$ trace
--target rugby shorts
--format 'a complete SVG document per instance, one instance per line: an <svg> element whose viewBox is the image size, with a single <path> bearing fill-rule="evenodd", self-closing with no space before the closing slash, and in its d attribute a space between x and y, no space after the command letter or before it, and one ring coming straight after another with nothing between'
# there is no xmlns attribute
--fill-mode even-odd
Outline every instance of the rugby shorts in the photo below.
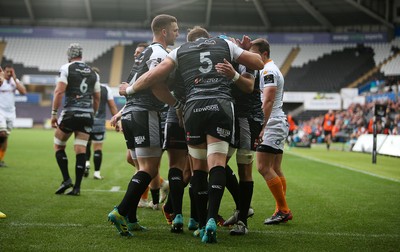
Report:
<svg viewBox="0 0 400 252"><path fill-rule="evenodd" d="M268 146L276 150L278 150L283 151L284 147L285 140L288 136L289 126L287 122L286 117L273 117L268 120L266 127L264 131L262 142L260 145ZM258 145L257 150L258 151L262 151L263 147Z"/></svg>
<svg viewBox="0 0 400 252"><path fill-rule="evenodd" d="M128 149L141 148L152 147L156 147L161 148L162 140L159 112L155 111L130 111L123 114L121 118L121 122L126 143Z"/></svg>
<svg viewBox="0 0 400 252"><path fill-rule="evenodd" d="M173 122L167 122L166 121L164 134L163 149L169 150L167 149L176 149L187 150L187 146L185 136L185 132L184 128L180 127L179 123Z"/></svg>
<svg viewBox="0 0 400 252"><path fill-rule="evenodd" d="M233 144L235 127L234 126L234 117L233 102L224 99L210 98L211 99L195 100L185 104L184 120L186 135L186 140L188 145L198 145L206 142L206 135L212 136L228 143Z"/></svg>
<svg viewBox="0 0 400 252"><path fill-rule="evenodd" d="M63 110L61 113L58 123L59 125L59 129L66 133L69 133L77 131L89 134L91 133L93 124L93 113L89 112L77 111L67 111Z"/></svg>

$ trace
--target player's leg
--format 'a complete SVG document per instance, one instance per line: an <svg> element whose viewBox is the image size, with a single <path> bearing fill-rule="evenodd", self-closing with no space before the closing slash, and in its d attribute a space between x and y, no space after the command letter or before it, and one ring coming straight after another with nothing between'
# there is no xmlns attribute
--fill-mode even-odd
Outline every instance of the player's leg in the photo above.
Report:
<svg viewBox="0 0 400 252"><path fill-rule="evenodd" d="M58 194L62 194L69 188L73 186L73 184L69 174L68 167L68 159L65 150L67 142L67 141L73 132L64 132L59 128L55 129L54 143L55 157L63 178L63 180L60 186L56 191L55 193Z"/></svg>
<svg viewBox="0 0 400 252"><path fill-rule="evenodd" d="M84 175L84 177L88 177L90 169L90 162L91 154L92 138L92 134L94 133L91 133L89 139L88 143L86 147L86 156L85 154L86 159Z"/></svg>
<svg viewBox="0 0 400 252"><path fill-rule="evenodd" d="M99 180L103 179L103 178L100 173L100 171L102 163L103 158L103 154L102 150L103 146L104 132L103 135L103 139L94 141L93 139L93 148L94 152L93 155L94 169L94 173L93 175L94 179L99 179Z"/></svg>
<svg viewBox="0 0 400 252"><path fill-rule="evenodd" d="M74 150L76 155L75 172L76 177L75 179L75 183L74 187L72 191L67 194L69 195L77 196L81 194L80 193L81 184L85 169L86 157L86 148L88 140L90 135L88 133L79 131L75 131Z"/></svg>

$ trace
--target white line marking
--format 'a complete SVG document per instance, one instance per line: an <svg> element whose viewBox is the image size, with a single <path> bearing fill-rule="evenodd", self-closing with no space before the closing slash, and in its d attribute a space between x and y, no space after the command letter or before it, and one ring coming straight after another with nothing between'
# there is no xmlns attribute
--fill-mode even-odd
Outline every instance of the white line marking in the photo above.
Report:
<svg viewBox="0 0 400 252"><path fill-rule="evenodd" d="M320 159L302 155L300 154L289 152L284 152L287 154L310 160L334 166L352 171L361 173L375 177L400 183L400 180L393 178L383 176L379 175L369 172L355 169L351 167L340 164L328 162L325 161Z"/></svg>
<svg viewBox="0 0 400 252"><path fill-rule="evenodd" d="M349 237L372 238L400 238L400 234L392 234L394 233L386 234L382 233L378 234L353 233L339 232L334 233L332 232L325 232L299 231L289 231L267 230L249 230L249 233L254 233L274 235L279 235L277 236L286 235L297 235L320 236L336 236ZM103 229L107 226L111 226L106 224L106 221L104 225L95 224L97 225L85 225L77 223L29 223L21 222L23 223L15 222L11 222L10 225L14 227L42 227L57 228L62 227L81 228L94 228ZM151 232L151 230L162 231L169 231L169 226L162 227L158 226L156 227L148 227ZM219 228L217 232L229 232L229 229Z"/></svg>
<svg viewBox="0 0 400 252"><path fill-rule="evenodd" d="M113 192L118 192L120 188L120 186L113 186L110 191Z"/></svg>
<svg viewBox="0 0 400 252"><path fill-rule="evenodd" d="M81 191L90 192L109 192L113 193L116 192L121 193L125 193L125 191L115 190L113 190L113 188L109 190L95 189L81 189Z"/></svg>

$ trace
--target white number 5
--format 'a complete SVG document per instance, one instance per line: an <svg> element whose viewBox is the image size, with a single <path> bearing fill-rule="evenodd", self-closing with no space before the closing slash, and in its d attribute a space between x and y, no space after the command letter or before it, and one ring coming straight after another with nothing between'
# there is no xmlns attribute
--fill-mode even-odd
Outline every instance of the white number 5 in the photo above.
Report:
<svg viewBox="0 0 400 252"><path fill-rule="evenodd" d="M211 60L212 59L205 57L210 55L210 52L204 52L200 53L200 62L203 63L207 63L207 67L206 68L202 66L200 68L199 66L199 71L203 73L207 73L211 71L212 67L212 65L213 65Z"/></svg>

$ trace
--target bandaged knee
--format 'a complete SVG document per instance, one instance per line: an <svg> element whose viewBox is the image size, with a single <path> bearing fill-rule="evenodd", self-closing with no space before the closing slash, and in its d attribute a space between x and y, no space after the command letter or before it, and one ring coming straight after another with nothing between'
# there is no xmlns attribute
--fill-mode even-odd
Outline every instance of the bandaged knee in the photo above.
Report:
<svg viewBox="0 0 400 252"><path fill-rule="evenodd" d="M216 142L208 144L207 147L207 156L211 155L212 154L219 153L227 155L229 149L229 145L227 142L221 141L220 142Z"/></svg>
<svg viewBox="0 0 400 252"><path fill-rule="evenodd" d="M188 146L188 151L190 156L196 159L202 160L206 160L207 158L207 150L205 149L196 149Z"/></svg>
<svg viewBox="0 0 400 252"><path fill-rule="evenodd" d="M239 149L237 152L236 157L237 163L240 164L249 164L253 162L254 158L254 151L243 149Z"/></svg>

